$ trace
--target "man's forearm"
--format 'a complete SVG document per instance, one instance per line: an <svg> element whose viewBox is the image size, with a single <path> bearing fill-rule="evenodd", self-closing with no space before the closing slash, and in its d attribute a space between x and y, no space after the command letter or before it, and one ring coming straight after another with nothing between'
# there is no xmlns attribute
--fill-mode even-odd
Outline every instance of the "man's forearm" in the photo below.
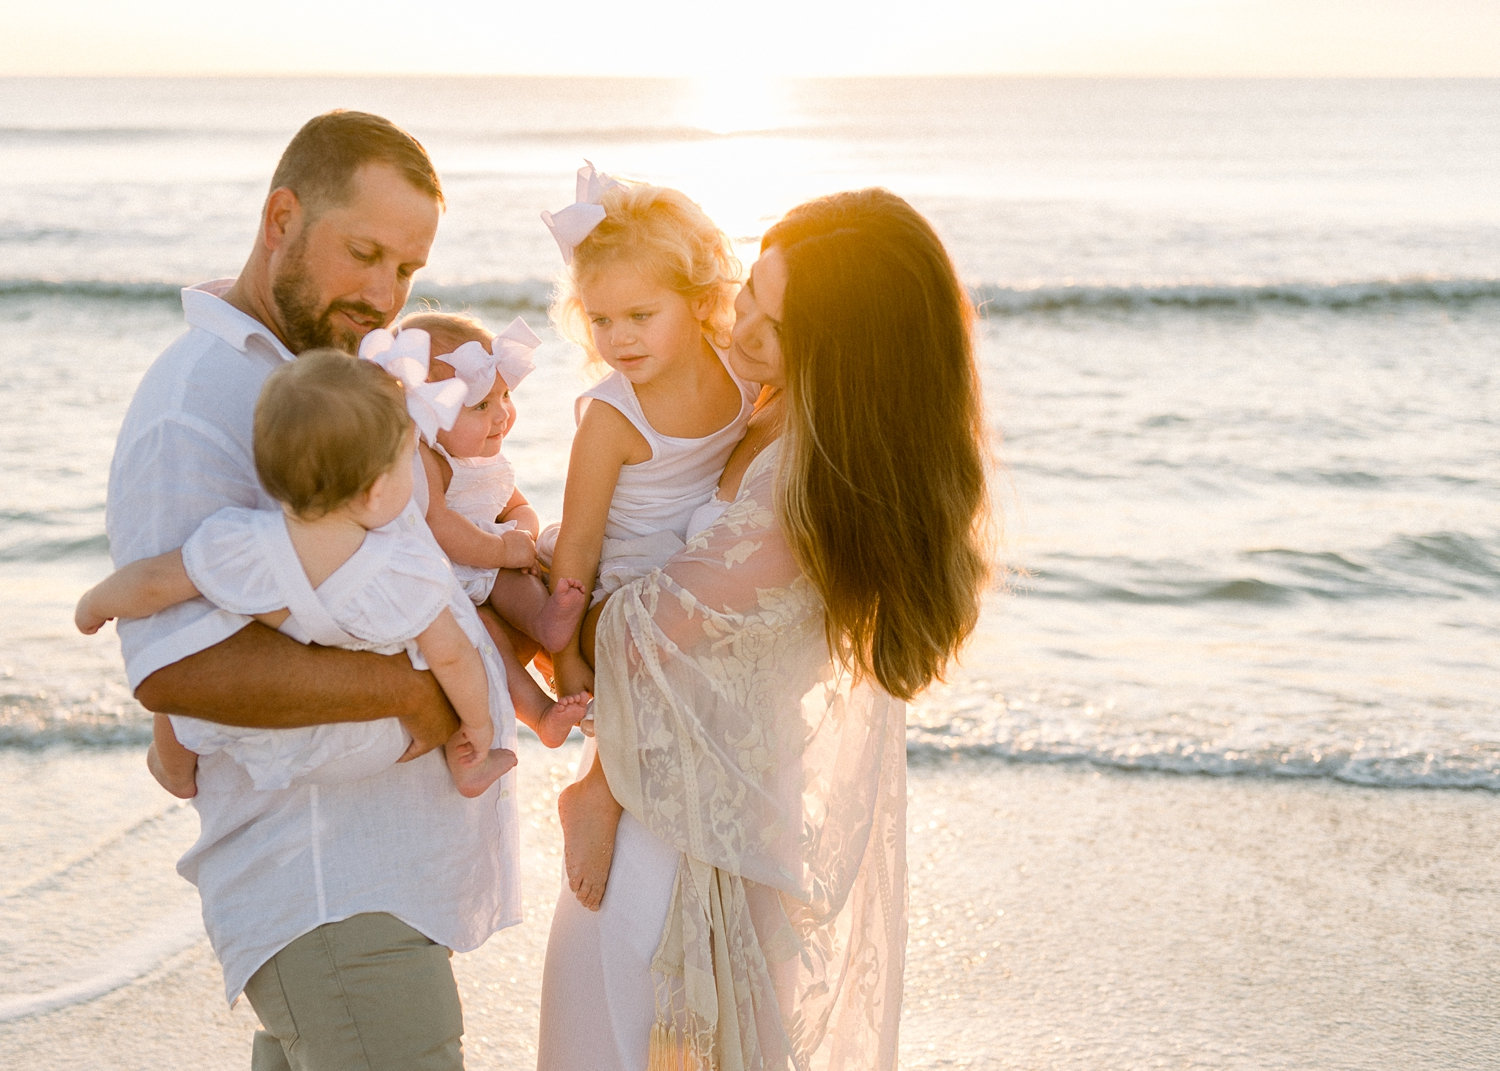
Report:
<svg viewBox="0 0 1500 1071"><path fill-rule="evenodd" d="M400 717L425 750L446 738L458 724L434 676L414 669L407 658L301 644L265 626L253 622L222 642L154 672L135 690L138 701L153 712L188 715L221 724L253 728L281 728Z"/></svg>

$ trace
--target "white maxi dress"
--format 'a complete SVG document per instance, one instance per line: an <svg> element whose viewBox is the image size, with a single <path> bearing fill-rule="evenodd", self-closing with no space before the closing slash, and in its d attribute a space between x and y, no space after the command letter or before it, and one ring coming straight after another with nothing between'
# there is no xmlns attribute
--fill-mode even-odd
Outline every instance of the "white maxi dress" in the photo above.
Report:
<svg viewBox="0 0 1500 1071"><path fill-rule="evenodd" d="M598 623L595 709L596 744L613 792L625 809L601 911L589 912L563 887L550 936L542 989L538 1071L643 1071L658 1068L864 1071L895 1068L906 931L904 704L869 686L853 684L828 656L820 599L796 564L774 517L775 446L752 462L735 502L666 565L614 593Z"/></svg>

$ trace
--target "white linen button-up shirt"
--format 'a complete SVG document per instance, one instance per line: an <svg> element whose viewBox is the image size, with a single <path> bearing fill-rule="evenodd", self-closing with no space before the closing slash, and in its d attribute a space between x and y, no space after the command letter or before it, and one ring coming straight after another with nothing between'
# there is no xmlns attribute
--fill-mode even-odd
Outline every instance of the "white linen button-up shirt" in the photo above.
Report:
<svg viewBox="0 0 1500 1071"><path fill-rule="evenodd" d="M222 753L203 757L198 772L199 839L177 865L179 872L199 888L206 929L224 970L227 997L234 1002L251 975L283 946L320 925L369 911L391 913L431 939L460 952L475 948L497 930L520 921L518 822L513 772L476 799L466 800L455 789L440 751L359 781L297 784L275 791L256 790L243 770ZM278 508L257 483L252 454L252 414L263 380L291 354L267 328L221 299L233 280L217 280L182 292L188 329L146 372L124 419L110 473L106 525L116 565L179 548L203 520L224 506ZM156 670L226 639L250 620L215 608L200 598L145 619L117 623L131 688Z"/></svg>

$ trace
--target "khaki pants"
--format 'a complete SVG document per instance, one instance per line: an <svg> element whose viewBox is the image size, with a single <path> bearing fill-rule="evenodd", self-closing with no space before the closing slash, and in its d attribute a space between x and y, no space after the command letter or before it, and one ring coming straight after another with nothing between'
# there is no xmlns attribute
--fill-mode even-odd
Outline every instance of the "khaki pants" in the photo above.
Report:
<svg viewBox="0 0 1500 1071"><path fill-rule="evenodd" d="M259 969L246 985L245 994L266 1029L255 1036L251 1071L462 1071L462 1015L448 951L389 914L371 913L324 925L292 942Z"/></svg>

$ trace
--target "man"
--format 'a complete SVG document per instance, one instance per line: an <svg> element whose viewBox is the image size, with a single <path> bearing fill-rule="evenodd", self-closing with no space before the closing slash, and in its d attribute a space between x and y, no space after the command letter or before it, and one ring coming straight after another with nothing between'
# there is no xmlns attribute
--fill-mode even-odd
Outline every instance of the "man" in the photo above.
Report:
<svg viewBox="0 0 1500 1071"><path fill-rule="evenodd" d="M303 645L197 599L150 618L118 624L129 680L147 709L266 729L399 716L414 739L402 763L362 782L300 783L281 791L255 791L238 767L220 755L205 756L198 773L201 836L178 867L198 887L231 1002L243 990L266 1028L255 1038L254 1069L460 1068L462 1023L448 949L470 949L518 917L515 801L506 781L472 801L458 796L436 747L458 724L432 675L415 671L406 658ZM251 450L252 414L262 381L278 364L311 347L334 345L353 351L367 331L390 323L407 299L413 274L425 264L443 205L440 183L422 146L384 118L337 110L310 120L289 144L274 174L252 251L238 277L189 288L182 296L189 329L146 372L121 429L109 484L107 528L116 565L179 547L203 519L224 505L276 508L257 482Z"/></svg>

